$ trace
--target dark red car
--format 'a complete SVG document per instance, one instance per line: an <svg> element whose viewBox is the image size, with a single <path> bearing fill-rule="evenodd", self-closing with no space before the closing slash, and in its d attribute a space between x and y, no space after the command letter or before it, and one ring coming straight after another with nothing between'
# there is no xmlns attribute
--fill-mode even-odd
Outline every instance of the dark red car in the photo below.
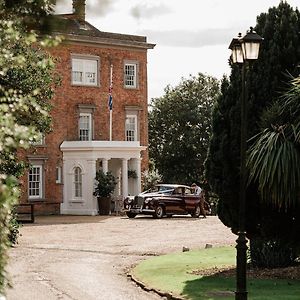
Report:
<svg viewBox="0 0 300 300"><path fill-rule="evenodd" d="M200 215L200 196L193 194L190 187L188 186L176 184L157 184L153 190L149 190L140 194L137 196L129 196L124 201L124 210L129 218L134 218L137 214L151 215L156 218L161 218L165 216L171 217L173 215L190 214L197 219ZM210 209L209 204L205 201L205 206L206 214L210 214Z"/></svg>

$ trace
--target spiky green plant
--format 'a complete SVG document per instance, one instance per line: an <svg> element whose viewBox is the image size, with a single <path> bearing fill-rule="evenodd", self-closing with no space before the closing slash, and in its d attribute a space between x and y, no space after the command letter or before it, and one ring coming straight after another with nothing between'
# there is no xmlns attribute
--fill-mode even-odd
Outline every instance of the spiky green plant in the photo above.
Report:
<svg viewBox="0 0 300 300"><path fill-rule="evenodd" d="M277 106L277 116L272 115L272 121L277 120L276 124L271 124L261 132L252 138L253 143L249 151L249 155L247 164L250 171L250 175L249 179L258 182L260 192L263 200L280 209L284 209L292 207L300 203L300 104L300 76L292 80L290 89L273 106Z"/></svg>

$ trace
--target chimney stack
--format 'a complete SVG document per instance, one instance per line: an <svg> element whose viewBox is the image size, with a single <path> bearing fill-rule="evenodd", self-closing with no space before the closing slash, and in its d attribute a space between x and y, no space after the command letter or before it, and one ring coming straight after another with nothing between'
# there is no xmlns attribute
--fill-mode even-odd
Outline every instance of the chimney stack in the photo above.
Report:
<svg viewBox="0 0 300 300"><path fill-rule="evenodd" d="M84 0L73 0L73 4L72 2L73 8L73 13L75 16L79 21L85 21L85 9L86 1Z"/></svg>

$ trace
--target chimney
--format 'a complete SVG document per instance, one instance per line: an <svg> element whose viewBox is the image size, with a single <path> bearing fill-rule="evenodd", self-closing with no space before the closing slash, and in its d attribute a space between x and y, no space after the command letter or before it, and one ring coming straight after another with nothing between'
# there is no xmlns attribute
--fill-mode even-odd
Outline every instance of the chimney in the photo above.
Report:
<svg viewBox="0 0 300 300"><path fill-rule="evenodd" d="M85 9L86 1L84 0L73 0L73 4L72 2L73 8L73 13L75 16L79 21L85 21Z"/></svg>

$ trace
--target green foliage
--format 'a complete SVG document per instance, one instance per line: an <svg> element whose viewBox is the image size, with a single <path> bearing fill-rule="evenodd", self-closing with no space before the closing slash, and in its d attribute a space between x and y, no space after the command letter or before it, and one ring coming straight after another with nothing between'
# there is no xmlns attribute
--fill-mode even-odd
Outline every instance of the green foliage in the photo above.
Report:
<svg viewBox="0 0 300 300"><path fill-rule="evenodd" d="M38 140L41 134L49 132L51 120L49 114L51 107L49 101L52 95L55 82L53 78L53 71L54 65L51 59L43 50L43 45L54 45L57 41L39 37L37 35L48 31L48 20L55 1L49 0L40 0L36 1L22 0L14 1L0 0L0 206L0 294L4 294L7 283L5 267L7 261L6 252L10 237L12 243L16 242L18 231L12 211L13 206L17 205L19 195L17 178L21 175L26 163L18 160L17 153L18 149L28 149L32 142Z"/></svg>
<svg viewBox="0 0 300 300"><path fill-rule="evenodd" d="M17 220L17 216L16 207L14 207L11 211L9 223L9 230L8 239L11 246L13 246L17 244L18 242L18 238L20 234L19 229L20 229L20 225Z"/></svg>
<svg viewBox="0 0 300 300"><path fill-rule="evenodd" d="M128 178L132 178L135 179L139 176L137 176L137 172L134 170L128 170Z"/></svg>
<svg viewBox="0 0 300 300"><path fill-rule="evenodd" d="M134 278L139 281L144 283L147 287L171 294L175 298L182 298L194 300L202 299L219 300L230 300L234 299L234 289L236 285L236 279L234 275L235 251L234 247L222 247L222 248L200 249L202 250L177 253L154 257L143 261L136 266L131 272ZM278 300L283 299L295 300L299 298L300 288L300 284L299 280L283 279L276 279L248 278L248 299L255 300ZM228 269L233 276L228 276L228 272L221 272L222 268ZM211 274L211 270L215 270L216 274Z"/></svg>
<svg viewBox="0 0 300 300"><path fill-rule="evenodd" d="M143 190L145 191L154 188L154 186L160 182L161 182L162 178L161 176L156 169L152 169L150 170L146 170L142 175L142 182Z"/></svg>
<svg viewBox="0 0 300 300"><path fill-rule="evenodd" d="M277 198L277 203L292 203L292 198L287 201L282 199L284 192L288 190L291 183L290 195L295 189L299 179L297 173L289 174L292 161L296 163L292 170L297 169L296 151L295 144L292 145L286 135L286 129L293 129L295 137L299 138L299 130L298 123L288 126L284 131L285 138L279 133L281 126L287 124L279 122L276 113L281 109L278 104L272 106L288 88L288 75L297 76L300 57L299 49L300 45L300 14L298 9L293 9L288 3L282 1L277 7L271 7L267 13L263 13L258 17L255 29L264 39L258 60L247 66L246 79L246 87L248 118L248 147L256 147L252 145L256 141L258 147L262 141L273 147L269 161L265 160L266 154L261 147L261 152L252 153L256 159L252 159L257 168L247 189L246 212L246 230L250 238L265 233L271 238L276 232L272 228L278 228L279 220L286 220L280 225L285 229L281 232L286 232L290 230L285 214L288 214L290 219L295 218L291 210L281 209L278 213L278 218L269 219L273 226L268 227L263 221L266 215L273 212L274 208L262 204L260 192L264 181L259 182L260 176L259 167L278 158L278 167L274 171L272 167L268 168L270 177L266 182L273 177L273 185L268 185L270 194L263 192L270 203L274 194L278 192L279 188L275 182L283 179L282 184L285 188L281 190L281 199ZM218 214L223 223L232 228L235 233L238 229L239 185L240 147L240 116L241 72L238 66L232 66L230 80L223 79L222 86L222 93L218 100L213 113L212 137L206 164L206 174L213 191L219 195ZM262 123L266 124L266 120L261 120L263 115L273 122L267 122L270 134L266 131L260 134ZM292 109L286 110L286 120L292 117L295 105ZM300 221L297 216L293 228L297 228ZM279 150L284 152L291 157L278 155ZM285 179L279 177L279 172L284 172ZM288 237L292 240L298 229ZM289 165L283 167L285 160ZM271 106L272 107L268 112L264 111ZM257 139L249 139L255 135Z"/></svg>
<svg viewBox="0 0 300 300"><path fill-rule="evenodd" d="M4 294L6 288L8 284L7 279L7 274L5 268L7 261L7 248L11 245L8 237L10 233L10 221L12 218L11 214L13 206L17 203L17 200L19 196L19 191L17 187L17 182L16 178L12 176L7 176L1 173L0 178L0 219L1 223L0 230L0 294Z"/></svg>
<svg viewBox="0 0 300 300"><path fill-rule="evenodd" d="M117 183L117 181L115 177L113 176L111 172L107 172L106 174L101 170L100 170L96 172L96 187L94 192L94 196L101 197L110 197L113 192Z"/></svg>
<svg viewBox="0 0 300 300"><path fill-rule="evenodd" d="M192 76L188 79L183 79L179 85L173 88L169 86L165 88L165 95L159 98L152 99L149 117L149 151L150 157L154 162L156 167L161 175L164 182L174 182L190 184L194 181L199 180L203 175L203 164L206 157L209 139L211 132L211 113L214 102L219 93L219 83L215 78L199 73L198 76Z"/></svg>
<svg viewBox="0 0 300 300"><path fill-rule="evenodd" d="M291 265L295 263L296 255L294 250L292 246L281 239L277 239L275 238L270 240L266 240L262 238L255 238L251 240L249 252L252 267L256 267L273 268L286 267Z"/></svg>

